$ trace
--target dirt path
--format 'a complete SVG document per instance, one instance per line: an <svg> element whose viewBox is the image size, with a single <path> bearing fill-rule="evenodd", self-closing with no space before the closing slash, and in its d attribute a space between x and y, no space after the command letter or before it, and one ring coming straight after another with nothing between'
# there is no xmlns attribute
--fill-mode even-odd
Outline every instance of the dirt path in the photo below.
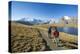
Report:
<svg viewBox="0 0 80 54"><path fill-rule="evenodd" d="M41 31L39 32L43 35L42 36L47 43L47 45L51 48L49 49L56 50L66 50L68 48L62 47L57 47L55 43L53 42L52 41L48 36L48 33L45 31Z"/></svg>

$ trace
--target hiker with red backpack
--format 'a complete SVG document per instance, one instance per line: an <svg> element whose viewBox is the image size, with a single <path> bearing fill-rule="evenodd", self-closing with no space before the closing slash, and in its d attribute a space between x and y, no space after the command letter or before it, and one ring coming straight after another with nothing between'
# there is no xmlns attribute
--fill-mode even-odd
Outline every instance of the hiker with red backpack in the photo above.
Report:
<svg viewBox="0 0 80 54"><path fill-rule="evenodd" d="M57 29L57 27L54 27L52 30L52 33L53 41L57 44L55 45L59 46L59 33Z"/></svg>

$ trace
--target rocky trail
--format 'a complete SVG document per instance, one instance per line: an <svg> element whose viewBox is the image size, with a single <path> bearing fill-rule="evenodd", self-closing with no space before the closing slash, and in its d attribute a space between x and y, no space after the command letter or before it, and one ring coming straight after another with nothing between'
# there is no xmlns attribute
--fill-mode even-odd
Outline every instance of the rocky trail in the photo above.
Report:
<svg viewBox="0 0 80 54"><path fill-rule="evenodd" d="M48 33L45 31L40 31L40 33L41 33L43 38L47 43L47 44L50 48L52 50L66 50L69 49L62 46L58 47L57 47L55 43L48 37ZM63 44L61 43L60 43L61 45Z"/></svg>

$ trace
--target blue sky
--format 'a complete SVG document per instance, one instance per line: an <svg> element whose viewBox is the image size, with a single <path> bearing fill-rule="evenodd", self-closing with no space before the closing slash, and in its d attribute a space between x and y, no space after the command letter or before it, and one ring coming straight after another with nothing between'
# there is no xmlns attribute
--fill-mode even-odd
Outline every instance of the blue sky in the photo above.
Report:
<svg viewBox="0 0 80 54"><path fill-rule="evenodd" d="M44 19L42 18L48 19L53 18L58 19L64 16L77 16L78 14L78 6L76 5L72 5L60 4L56 4L42 3L37 3L23 2L14 1L10 4L12 4L11 7L11 16L12 20L15 20L20 19L25 17L26 18L39 18Z"/></svg>

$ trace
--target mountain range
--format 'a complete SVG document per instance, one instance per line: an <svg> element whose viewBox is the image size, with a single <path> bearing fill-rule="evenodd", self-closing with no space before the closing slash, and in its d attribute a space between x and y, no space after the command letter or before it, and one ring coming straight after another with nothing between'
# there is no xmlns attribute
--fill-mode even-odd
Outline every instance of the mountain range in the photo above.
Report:
<svg viewBox="0 0 80 54"><path fill-rule="evenodd" d="M53 22L53 19L47 20L48 19L43 20L43 19L31 18L22 18L16 21L16 22L29 25L42 24L50 24L51 22L52 20Z"/></svg>
<svg viewBox="0 0 80 54"><path fill-rule="evenodd" d="M52 18L22 18L16 21L16 22L29 25L33 25L44 24L50 24L57 23L61 23L59 21L63 18L66 20L70 21L71 19L71 17L67 16L63 16L63 17L58 19Z"/></svg>

